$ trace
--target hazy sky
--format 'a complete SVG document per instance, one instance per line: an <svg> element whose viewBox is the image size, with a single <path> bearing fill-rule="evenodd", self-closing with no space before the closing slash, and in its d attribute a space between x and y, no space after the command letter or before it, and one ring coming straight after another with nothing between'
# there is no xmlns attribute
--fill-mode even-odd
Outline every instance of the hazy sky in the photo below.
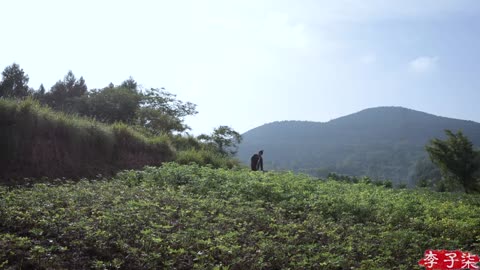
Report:
<svg viewBox="0 0 480 270"><path fill-rule="evenodd" d="M480 121L480 1L476 0L274 0L270 1L252 0L231 1L225 0L89 1L12 0L0 2L1 17L0 70L16 61L30 77L30 86L37 89L42 82L47 90L70 70L78 77L83 76L89 88L103 88L111 82L118 84L131 76L144 87L165 87L167 91L177 94L179 99L196 103L200 114L186 119L194 134L210 133L215 126L228 125L242 133L264 123L281 120L302 120L325 121L375 106L402 106L443 116Z"/></svg>

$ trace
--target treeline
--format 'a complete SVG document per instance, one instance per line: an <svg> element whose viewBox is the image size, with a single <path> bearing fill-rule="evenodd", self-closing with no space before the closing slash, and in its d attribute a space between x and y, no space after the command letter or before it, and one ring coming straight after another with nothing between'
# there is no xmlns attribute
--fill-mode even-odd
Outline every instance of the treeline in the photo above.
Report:
<svg viewBox="0 0 480 270"><path fill-rule="evenodd" d="M11 98L24 98L29 96L57 111L89 117L107 123L122 122L143 130L153 135L176 132L182 132L190 128L183 123L184 117L197 114L195 103L178 101L175 96L161 88L141 89L133 78L129 78L118 85L111 84L103 88L88 90L84 77L76 78L72 71L68 72L63 79L58 81L47 92L42 84L37 91L28 86L29 77L18 64L13 63L2 72L3 79L0 83L0 97Z"/></svg>
<svg viewBox="0 0 480 270"><path fill-rule="evenodd" d="M88 89L83 77L78 78L70 71L47 91L42 84L37 91L28 86L29 76L15 63L3 70L0 85L0 124L2 171L0 177L5 178L38 177L81 177L99 174L111 174L120 169L140 168L146 165L158 165L165 161L175 160L184 164L192 162L230 168L239 164L233 157L237 145L241 140L241 135L227 126L219 126L210 135L205 134L195 137L188 134L189 127L185 124L184 119L197 113L195 104L178 100L174 94L168 92L163 88L144 89L131 77L117 85L111 84L101 89Z"/></svg>

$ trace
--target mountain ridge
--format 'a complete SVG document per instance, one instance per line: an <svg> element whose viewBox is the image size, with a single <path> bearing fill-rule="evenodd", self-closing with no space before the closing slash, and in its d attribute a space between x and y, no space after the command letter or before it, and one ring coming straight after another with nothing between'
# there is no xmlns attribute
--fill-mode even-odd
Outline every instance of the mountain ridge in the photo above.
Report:
<svg viewBox="0 0 480 270"><path fill-rule="evenodd" d="M389 109L393 109L404 110L410 111L423 114L429 116L437 117L450 120L456 120L476 123L480 125L480 123L472 120L469 120L444 116L438 115L417 110L405 107L399 106L378 106L376 107L367 108L356 112L331 119L327 121L300 120L280 120L266 123L254 128L250 129L243 133L244 134L261 127L272 124L288 122L312 123L319 124L327 124L333 121L339 120L343 118L349 117L354 115L375 110Z"/></svg>
<svg viewBox="0 0 480 270"><path fill-rule="evenodd" d="M261 149L265 150L266 167L273 169L285 169L310 172L318 170L323 171L329 171L351 175L367 175L377 178L387 178L399 182L412 182L412 176L415 164L427 156L424 147L432 138L444 138L444 129L450 129L454 131L461 130L476 145L480 145L480 123L469 120L458 119L441 116L397 106L381 106L362 110L358 112L324 122L290 120L267 123L247 131L242 135L244 139L239 147L238 156L242 162L247 163L251 154Z"/></svg>

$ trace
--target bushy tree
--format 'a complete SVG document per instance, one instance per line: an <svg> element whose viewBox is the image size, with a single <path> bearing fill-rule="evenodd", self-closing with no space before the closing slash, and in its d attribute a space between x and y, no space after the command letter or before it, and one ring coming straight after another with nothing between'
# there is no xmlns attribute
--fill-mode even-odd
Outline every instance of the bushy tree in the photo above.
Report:
<svg viewBox="0 0 480 270"><path fill-rule="evenodd" d="M137 113L138 124L146 128L151 133L157 135L161 133L184 132L190 128L184 123L184 117L197 114L196 105L189 102L184 102L176 99L176 95L167 92L164 88L158 89L153 88L142 92L140 107Z"/></svg>
<svg viewBox="0 0 480 270"><path fill-rule="evenodd" d="M90 93L86 101L88 110L82 114L96 118L98 120L109 123L118 122L122 122L130 124L134 123L136 118L136 114L140 107L140 103L143 96L134 90L122 87L116 87L112 88L108 87L101 90L95 90Z"/></svg>
<svg viewBox="0 0 480 270"><path fill-rule="evenodd" d="M163 88L152 88L143 92L142 106L158 110L166 114L182 119L186 116L190 115L194 115L198 113L196 110L196 105L190 102L184 102L176 99L176 95L168 92Z"/></svg>
<svg viewBox="0 0 480 270"><path fill-rule="evenodd" d="M189 127L183 123L183 120L156 109L148 107L140 107L136 114L137 120L137 124L142 127L152 135L169 134L173 132L182 132L188 129Z"/></svg>
<svg viewBox="0 0 480 270"><path fill-rule="evenodd" d="M72 71L69 71L62 81L61 80L56 83L51 87L50 92L46 93L43 101L48 105L54 109L69 112L75 112L76 102L82 102L78 100L87 93L87 87L84 80L82 76L77 80Z"/></svg>
<svg viewBox="0 0 480 270"><path fill-rule="evenodd" d="M136 91L138 91L138 84L132 77L128 77L130 78L122 82L122 85L121 83L120 87L125 88ZM113 88L113 84L111 84L110 88Z"/></svg>
<svg viewBox="0 0 480 270"><path fill-rule="evenodd" d="M197 137L198 139L213 148L220 153L225 155L232 156L236 154L238 148L238 144L242 141L241 135L230 127L226 126L220 126L214 129L212 135L207 135L203 134Z"/></svg>
<svg viewBox="0 0 480 270"><path fill-rule="evenodd" d="M22 70L18 64L14 63L10 66L6 67L2 73L2 79L0 82L0 97L14 97L16 98L28 96L31 92L28 86L29 78L27 74Z"/></svg>
<svg viewBox="0 0 480 270"><path fill-rule="evenodd" d="M463 186L465 192L470 193L480 191L478 180L475 176L475 174L480 167L478 160L479 153L473 149L473 145L463 133L459 130L456 134L449 130L444 130L447 136L447 140L434 139L425 147L433 163L435 163L440 169L445 179L451 179L457 182Z"/></svg>

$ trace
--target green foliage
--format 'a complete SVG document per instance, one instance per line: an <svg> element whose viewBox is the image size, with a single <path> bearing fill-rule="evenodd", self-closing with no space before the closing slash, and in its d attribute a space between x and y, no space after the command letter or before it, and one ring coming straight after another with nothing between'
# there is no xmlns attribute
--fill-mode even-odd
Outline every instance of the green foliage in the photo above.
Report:
<svg viewBox="0 0 480 270"><path fill-rule="evenodd" d="M77 110L85 108L81 105L83 105L84 101L82 98L87 92L87 87L82 76L78 81L71 70L65 76L63 80L58 81L55 85L52 86L49 92L44 94L43 96L39 95L39 100L54 109L59 110L65 112L80 112Z"/></svg>
<svg viewBox="0 0 480 270"><path fill-rule="evenodd" d="M426 179L420 179L419 181L418 179L416 186L422 188L430 187L432 185L430 181Z"/></svg>
<svg viewBox="0 0 480 270"><path fill-rule="evenodd" d="M190 149L190 150L179 151L177 155L176 162L180 164L184 164L185 165L193 163L200 165L209 165L214 168L224 168L231 169L236 167L240 167L240 162L234 159L227 157L220 153L210 150L203 149L199 150Z"/></svg>
<svg viewBox="0 0 480 270"><path fill-rule="evenodd" d="M392 188L393 186L393 184L391 180L384 180L382 184L384 186L387 188Z"/></svg>
<svg viewBox="0 0 480 270"><path fill-rule="evenodd" d="M100 121L108 123L121 122L133 124L135 121L137 112L140 108L141 94L131 89L124 87L115 87L113 88L106 88L102 90L96 90L91 92L86 99L87 109L86 111L80 111L81 114L92 117Z"/></svg>
<svg viewBox="0 0 480 270"><path fill-rule="evenodd" d="M357 183L361 180L360 179L359 177L344 175L339 174L330 172L327 176L328 179L338 181L352 183Z"/></svg>
<svg viewBox="0 0 480 270"><path fill-rule="evenodd" d="M0 141L0 177L2 181L11 178L36 177L67 177L94 176L98 174L110 174L121 169L134 168L141 168L146 165L159 165L163 162L174 160L175 152L171 146L169 138L165 136L153 137L146 137L123 124L107 125L89 119L76 117L53 111L45 107L40 106L37 102L30 99L20 101L0 99Z"/></svg>
<svg viewBox="0 0 480 270"><path fill-rule="evenodd" d="M30 90L28 86L29 77L20 67L18 64L14 63L10 66L6 67L2 73L2 79L0 82L0 97L10 98L14 97L19 98L24 97L30 94Z"/></svg>
<svg viewBox="0 0 480 270"><path fill-rule="evenodd" d="M382 186L386 188L393 188L393 182L390 180L373 180L368 177L369 176L360 177L350 176L337 174L335 173L329 173L327 177L327 179L341 182L351 183L355 183L372 184L376 186ZM401 188L405 188L407 186L403 184L398 186Z"/></svg>
<svg viewBox="0 0 480 270"><path fill-rule="evenodd" d="M143 126L153 134L170 133L174 131L178 132L182 132L190 128L184 124L184 117L197 114L196 105L189 102L184 102L177 100L175 95L164 90L164 88L158 89L152 88L142 92L141 107L137 114L138 120L140 125Z"/></svg>
<svg viewBox="0 0 480 270"><path fill-rule="evenodd" d="M83 181L58 185L37 184L29 188L0 188L0 266L9 269L46 268L51 269L83 269L88 268L111 269L327 269L421 269L417 264L426 249L460 249L478 254L480 250L479 212L479 195L461 194L442 194L424 190L408 190L389 189L361 183L354 184L317 180L307 176L288 173L259 173L246 170L236 171L170 163L159 168L149 167L142 171L124 171L109 181Z"/></svg>
<svg viewBox="0 0 480 270"><path fill-rule="evenodd" d="M242 136L237 132L230 127L226 126L220 126L214 129L212 135L207 135L203 134L197 137L198 139L205 143L213 149L220 153L228 156L232 156L236 154L238 148L238 144L242 142Z"/></svg>
<svg viewBox="0 0 480 270"><path fill-rule="evenodd" d="M178 134L170 136L173 145L178 151L191 150L199 150L203 148L203 144L195 137L191 135L181 135Z"/></svg>
<svg viewBox="0 0 480 270"><path fill-rule="evenodd" d="M403 183L401 183L397 185L397 188L402 189L406 189L408 187L407 184Z"/></svg>
<svg viewBox="0 0 480 270"><path fill-rule="evenodd" d="M159 89L155 88L152 88L143 92L144 98L143 96L142 105L145 107L153 108L158 110L168 115L178 118L182 118L186 116L193 115L197 113L195 104L188 102L183 102L176 99L176 95L168 92L163 88Z"/></svg>
<svg viewBox="0 0 480 270"><path fill-rule="evenodd" d="M10 66L6 67L2 74L3 78L0 82L0 97L11 98L21 98L30 96L55 110L67 113L91 117L99 121L107 123L121 122L140 127L141 131L153 136L183 132L190 129L184 122L184 117L197 114L195 103L179 101L174 94L168 92L163 88L140 89L136 81L131 77L116 87L111 83L108 87L101 89L95 89L89 92L83 76L77 79L71 70L65 77L54 84L47 93L43 85L36 91L31 90L28 85L29 78L16 62Z"/></svg>
<svg viewBox="0 0 480 270"><path fill-rule="evenodd" d="M126 80L121 83L120 87L122 88L126 88L134 91L138 91L138 85L136 81L131 77L128 77L130 78ZM111 84L109 88L113 88L114 87L112 83Z"/></svg>
<svg viewBox="0 0 480 270"><path fill-rule="evenodd" d="M163 162L177 159L182 164L196 163L202 165L210 165L215 168L230 168L239 167L239 161L225 155L215 149L209 148L192 136L170 135L163 135L153 136L149 133L141 132L122 122L107 125L91 119L78 117L53 111L38 104L38 102L31 99L20 101L0 99L0 142L0 175L1 181L19 179L26 177L68 177L75 178L93 176L100 174L109 175L121 169L141 168L147 165L159 165ZM126 88L121 88L114 91L133 91ZM177 158L175 148L180 151Z"/></svg>
<svg viewBox="0 0 480 270"><path fill-rule="evenodd" d="M472 143L466 138L460 130L456 134L449 130L444 130L447 136L447 140L434 139L425 147L433 163L435 163L440 168L445 179L451 179L460 183L466 192L480 192L479 180L474 176L480 167L478 160L479 152L474 151Z"/></svg>
<svg viewBox="0 0 480 270"><path fill-rule="evenodd" d="M185 125L184 125L182 120L173 116L164 113L156 109L147 107L140 107L136 114L138 125L144 127L146 131L152 134L156 135L164 133L170 133L173 131L178 131L182 132L189 128Z"/></svg>
<svg viewBox="0 0 480 270"><path fill-rule="evenodd" d="M55 110L94 118L102 122L108 123L121 122L141 127L141 129L151 135L171 134L175 132L184 132L190 128L184 123L184 117L197 114L195 104L178 100L174 94L168 92L163 88L139 89L137 82L131 77L116 87L112 84L102 89L94 89L89 92L82 76L78 80L71 71L61 80L54 84L49 92L46 92L42 84L37 92L20 94L19 80L27 87L28 78L15 63L12 67L7 67L4 73L5 78L0 85L0 96L13 97L30 95L37 100ZM13 85L19 89L13 91Z"/></svg>

